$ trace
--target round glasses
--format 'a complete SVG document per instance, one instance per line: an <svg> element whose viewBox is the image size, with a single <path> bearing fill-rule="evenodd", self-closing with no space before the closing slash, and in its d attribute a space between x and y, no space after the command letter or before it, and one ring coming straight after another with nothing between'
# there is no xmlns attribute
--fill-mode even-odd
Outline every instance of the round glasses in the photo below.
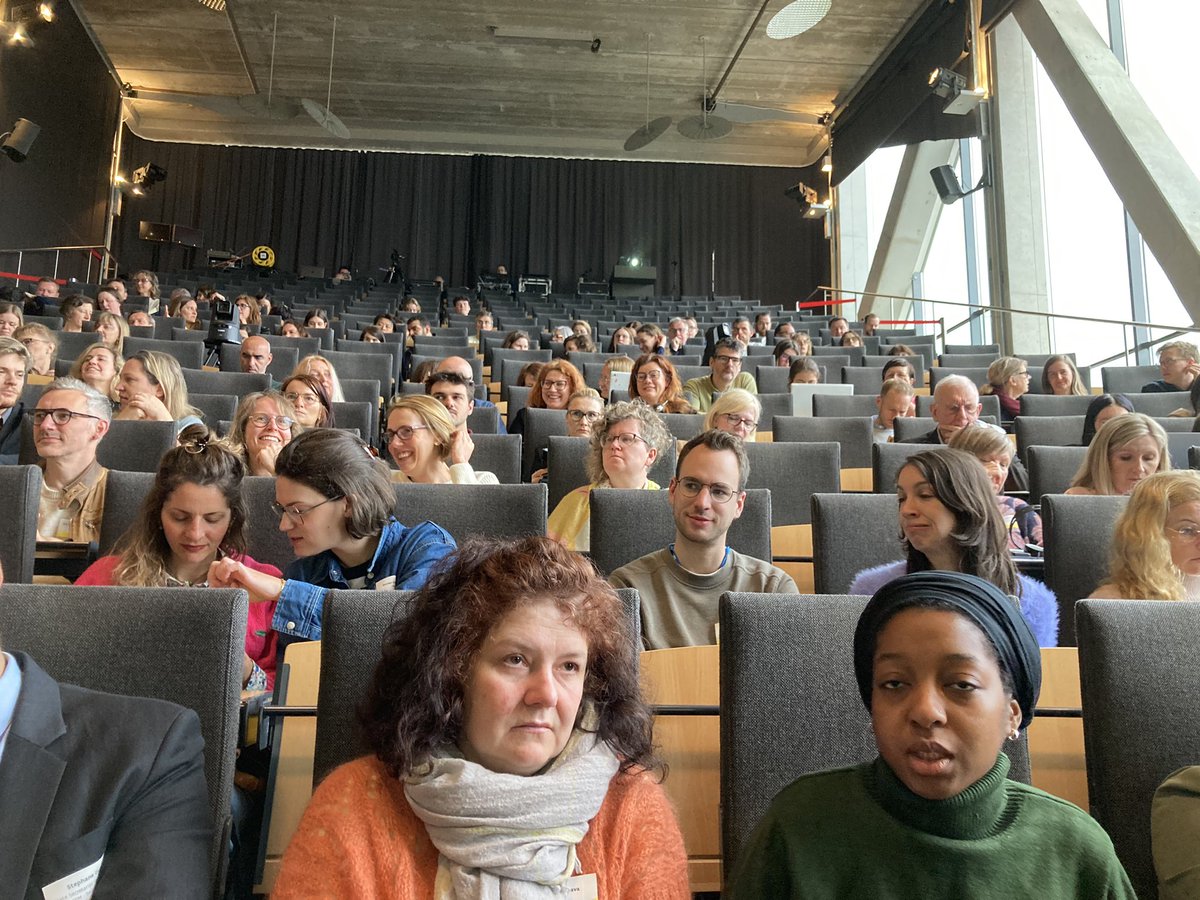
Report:
<svg viewBox="0 0 1200 900"><path fill-rule="evenodd" d="M422 424L412 426L404 425L394 429L385 430L384 434L385 442L389 444L398 439L405 442L411 440L416 431L430 428L426 425Z"/></svg>
<svg viewBox="0 0 1200 900"><path fill-rule="evenodd" d="M261 428L265 428L272 423L280 430L290 430L294 424L294 420L287 416L281 415L274 416L267 414L253 414L248 417L247 421Z"/></svg>
<svg viewBox="0 0 1200 900"><path fill-rule="evenodd" d="M579 410L567 410L567 415L576 422L584 420L590 422L594 422L603 418L603 414L598 412Z"/></svg>
<svg viewBox="0 0 1200 900"><path fill-rule="evenodd" d="M647 440L638 434L625 432L620 434L605 433L601 438L601 446L608 447L615 442L619 444L622 448L631 448L636 442L641 441L648 444Z"/></svg>
<svg viewBox="0 0 1200 900"><path fill-rule="evenodd" d="M698 496L703 489L707 488L713 502L721 504L728 502L734 495L735 491L728 486L718 483L705 483L693 478L686 477L676 480L676 487L685 497L690 499Z"/></svg>
<svg viewBox="0 0 1200 900"><path fill-rule="evenodd" d="M74 418L79 418L99 420L99 417L62 408L52 409L35 409L31 414L34 426L41 426L49 416L56 425L65 426Z"/></svg>
<svg viewBox="0 0 1200 900"><path fill-rule="evenodd" d="M341 499L341 496L335 496L308 507L301 507L298 503L285 506L276 502L272 502L271 506L275 513L281 517L285 515L295 524L304 525L304 516L316 509L330 502Z"/></svg>
<svg viewBox="0 0 1200 900"><path fill-rule="evenodd" d="M724 414L723 418L732 429L740 427L745 429L749 432L754 432L757 428L759 423L753 419L735 414Z"/></svg>

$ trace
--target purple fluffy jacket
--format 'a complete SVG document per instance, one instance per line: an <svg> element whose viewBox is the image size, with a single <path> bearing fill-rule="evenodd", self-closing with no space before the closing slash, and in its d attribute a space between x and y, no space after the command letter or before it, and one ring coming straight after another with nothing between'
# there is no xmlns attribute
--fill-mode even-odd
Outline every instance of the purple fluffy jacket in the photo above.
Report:
<svg viewBox="0 0 1200 900"><path fill-rule="evenodd" d="M1021 589L1020 608L1040 647L1056 647L1059 615L1056 596L1046 585L1041 582L1019 574ZM851 583L848 593L852 595L871 596L885 584L906 573L907 561L901 560L860 571Z"/></svg>

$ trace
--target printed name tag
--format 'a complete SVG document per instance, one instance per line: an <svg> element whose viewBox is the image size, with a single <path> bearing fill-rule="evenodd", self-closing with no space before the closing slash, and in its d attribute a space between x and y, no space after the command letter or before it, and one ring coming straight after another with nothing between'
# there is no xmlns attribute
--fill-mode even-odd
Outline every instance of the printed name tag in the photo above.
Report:
<svg viewBox="0 0 1200 900"><path fill-rule="evenodd" d="M571 900L599 900L597 876L593 873L571 877L565 882L566 896Z"/></svg>
<svg viewBox="0 0 1200 900"><path fill-rule="evenodd" d="M44 900L91 900L103 861L103 856L95 862L42 888Z"/></svg>

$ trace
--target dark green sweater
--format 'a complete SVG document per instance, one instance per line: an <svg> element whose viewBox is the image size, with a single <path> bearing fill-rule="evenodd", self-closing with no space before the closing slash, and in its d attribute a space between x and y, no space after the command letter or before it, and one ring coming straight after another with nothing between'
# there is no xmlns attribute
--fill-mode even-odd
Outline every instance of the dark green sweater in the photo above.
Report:
<svg viewBox="0 0 1200 900"><path fill-rule="evenodd" d="M988 774L954 798L933 802L910 792L880 758L869 764L801 777L779 793L753 835L724 896L727 900L765 900L769 898L861 898L875 900L999 898L1135 898L1134 891L1105 831L1081 809L1039 790L1007 779L1009 761L1003 753Z"/></svg>

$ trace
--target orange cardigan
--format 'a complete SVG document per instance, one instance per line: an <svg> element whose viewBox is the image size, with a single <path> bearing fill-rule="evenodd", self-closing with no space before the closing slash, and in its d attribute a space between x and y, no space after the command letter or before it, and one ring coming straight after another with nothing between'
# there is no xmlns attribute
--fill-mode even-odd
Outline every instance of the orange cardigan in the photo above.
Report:
<svg viewBox="0 0 1200 900"><path fill-rule="evenodd" d="M318 787L285 854L272 895L273 900L292 898L352 898L356 900L432 897L439 856L419 818L411 811L400 780L390 777L382 763L372 757L364 757L339 767ZM584 874L596 873L601 900L690 900L685 848L669 800L652 775L646 772L615 776L599 811L577 850Z"/></svg>

